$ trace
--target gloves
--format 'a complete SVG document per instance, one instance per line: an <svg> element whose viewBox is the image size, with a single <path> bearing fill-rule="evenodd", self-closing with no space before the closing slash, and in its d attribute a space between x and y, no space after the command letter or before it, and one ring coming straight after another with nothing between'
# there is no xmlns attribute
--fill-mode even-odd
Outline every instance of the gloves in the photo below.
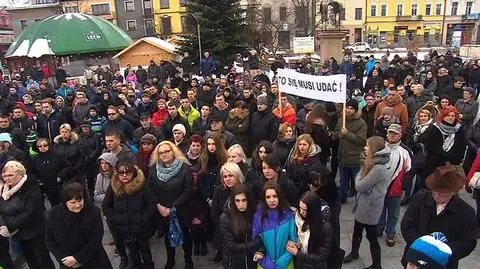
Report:
<svg viewBox="0 0 480 269"><path fill-rule="evenodd" d="M8 226L0 226L0 234L1 236L6 238L11 236L11 235L7 227Z"/></svg>
<svg viewBox="0 0 480 269"><path fill-rule="evenodd" d="M63 180L59 177L57 177L57 183L61 183L62 181Z"/></svg>

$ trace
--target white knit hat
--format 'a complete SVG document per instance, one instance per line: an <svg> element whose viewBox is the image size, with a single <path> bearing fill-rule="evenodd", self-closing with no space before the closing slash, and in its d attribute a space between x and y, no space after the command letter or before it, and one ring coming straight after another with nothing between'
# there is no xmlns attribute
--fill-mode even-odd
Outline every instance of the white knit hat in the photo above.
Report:
<svg viewBox="0 0 480 269"><path fill-rule="evenodd" d="M184 136L186 136L186 129L184 125L182 124L177 124L172 128L172 132L178 131L182 133L183 133Z"/></svg>

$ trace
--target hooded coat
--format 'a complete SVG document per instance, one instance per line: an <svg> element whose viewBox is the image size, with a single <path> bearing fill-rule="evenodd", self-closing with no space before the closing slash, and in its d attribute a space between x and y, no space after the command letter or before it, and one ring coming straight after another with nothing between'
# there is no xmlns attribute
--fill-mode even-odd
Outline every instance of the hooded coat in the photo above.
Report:
<svg viewBox="0 0 480 269"><path fill-rule="evenodd" d="M306 157L301 161L296 162L293 158L293 150L291 151L286 164L286 169L288 177L294 182L297 188L301 192L308 190L307 182L309 178L309 172L310 168L314 165L320 165L320 160L318 154L322 151L318 145L312 145L307 157Z"/></svg>
<svg viewBox="0 0 480 269"><path fill-rule="evenodd" d="M356 114L350 117L346 116L346 127L348 131L344 136L340 137L338 151L337 156L339 164L346 167L355 167L360 166L361 160L360 156L364 149L366 143L367 133L367 125L363 119L359 117L358 112ZM343 125L341 116L336 123L335 132L339 133Z"/></svg>
<svg viewBox="0 0 480 269"><path fill-rule="evenodd" d="M106 192L111 183L111 181L113 173L108 174L103 172L99 172L96 178L94 193L94 197L93 197L95 202L103 202ZM115 169L118 159L114 154L110 153L106 152L108 153L103 153L98 159L98 163L100 163L100 160L103 160L110 164L113 169L111 170Z"/></svg>
<svg viewBox="0 0 480 269"><path fill-rule="evenodd" d="M239 110L235 109L230 110L228 118L225 124L225 129L229 131L234 134L237 142L241 145L243 149L248 149L248 144L249 138L248 140L249 120L249 111L246 109Z"/></svg>
<svg viewBox="0 0 480 269"><path fill-rule="evenodd" d="M407 110L407 106L403 103L403 100L401 96L397 94L394 98L390 99L389 98L391 97L388 97L383 101L378 104L375 113L375 119L379 119L381 117L381 113L383 113L383 108L387 107L392 107L394 111L395 116L398 118L402 127L402 133L406 133L408 127L409 121L409 115Z"/></svg>
<svg viewBox="0 0 480 269"><path fill-rule="evenodd" d="M148 238L152 236L154 231L153 218L156 211L155 199L149 187L146 183L145 177L140 169L136 169L136 176L129 182L125 184L120 181L117 174L113 176L111 184L107 190L102 205L102 210L106 218L114 232L125 237L132 237Z"/></svg>
<svg viewBox="0 0 480 269"><path fill-rule="evenodd" d="M388 186L390 182L387 179L386 165L389 161L390 157L390 148L384 148L373 155L373 163L374 165L367 175L363 176L363 169L358 173L355 182L355 188L357 192L356 203L354 209L355 220L363 224L372 225L377 225L383 209Z"/></svg>
<svg viewBox="0 0 480 269"><path fill-rule="evenodd" d="M111 269L113 268L103 246L102 241L104 232L103 227L103 223L100 209L87 202L79 213L70 212L64 204L60 204L54 207L49 213L47 221L46 235L45 239L47 244L47 247L53 254L62 268L68 268L60 262L64 257L73 256L82 266L82 268L98 268Z"/></svg>
<svg viewBox="0 0 480 269"><path fill-rule="evenodd" d="M54 138L54 143L55 143L54 147L54 151L62 157L67 159L70 164L72 164L72 169L70 177L77 177L85 172L84 170L85 166L86 154L88 151L80 142L78 136L75 132L71 132L71 138L67 141L63 140L60 135Z"/></svg>

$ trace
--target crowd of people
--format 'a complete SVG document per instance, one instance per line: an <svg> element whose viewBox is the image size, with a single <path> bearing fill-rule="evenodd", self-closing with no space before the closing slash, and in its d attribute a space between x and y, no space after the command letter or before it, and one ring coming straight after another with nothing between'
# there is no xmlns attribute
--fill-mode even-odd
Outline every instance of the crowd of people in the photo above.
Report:
<svg viewBox="0 0 480 269"><path fill-rule="evenodd" d="M55 89L49 78L25 72L4 78L0 85L0 168L2 172L0 207L0 267L14 268L11 255L22 256L31 269L54 269L51 252L61 268L113 268L102 244L104 219L113 239L111 243L120 259L120 268L155 268L149 241L164 237L166 253L165 269L175 268L176 248L183 247L185 269L195 268L192 257L211 254L213 260L228 269L251 268L279 269L294 268L337 268L358 258L363 229L369 242L372 262L368 269L382 269L382 252L378 239L385 234L386 245L392 248L401 237L396 230L402 204L408 207L400 225L403 238L407 244L401 262L406 268L458 268L458 261L467 256L475 249L480 230L480 115L476 99L480 89L480 60L465 61L448 51L444 56L432 51L422 61L410 53L405 59L396 55L393 60L345 56L340 65L332 57L317 70L306 56L297 71L314 75L346 74L348 93L345 105L287 95L279 91L275 76L271 79L259 69L257 57L252 52L247 62L236 60L226 75L217 70L211 54L205 53L198 76L182 72L169 62L151 63L148 69L127 67L124 73L86 67L84 75L85 86L77 80L68 80L59 66L56 73L59 86ZM354 206L354 230L349 254L340 248L340 210L349 200ZM476 211L457 195L462 188L473 194L477 206ZM280 56L270 65L271 70L288 67Z"/></svg>

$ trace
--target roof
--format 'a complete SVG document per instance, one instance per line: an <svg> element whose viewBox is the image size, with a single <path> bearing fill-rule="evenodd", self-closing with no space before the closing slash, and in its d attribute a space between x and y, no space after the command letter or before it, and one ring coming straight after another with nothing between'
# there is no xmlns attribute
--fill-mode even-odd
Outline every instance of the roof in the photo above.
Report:
<svg viewBox="0 0 480 269"><path fill-rule="evenodd" d="M178 48L179 47L166 41L155 37L145 37L139 39L120 52L114 56L113 57L113 58L117 58L138 44L142 42L146 42L158 48L168 52L175 55Z"/></svg>

